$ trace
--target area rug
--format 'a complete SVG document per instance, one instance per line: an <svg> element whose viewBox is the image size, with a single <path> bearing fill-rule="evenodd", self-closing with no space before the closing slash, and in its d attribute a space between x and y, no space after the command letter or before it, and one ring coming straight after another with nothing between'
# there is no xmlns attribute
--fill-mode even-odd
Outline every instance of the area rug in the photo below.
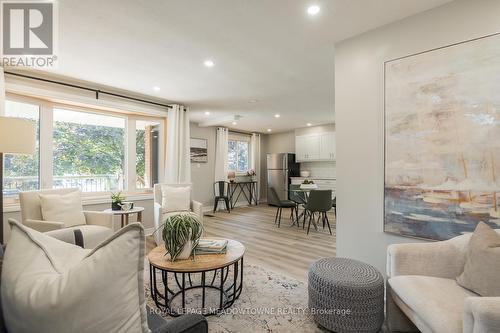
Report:
<svg viewBox="0 0 500 333"><path fill-rule="evenodd" d="M219 333L238 332L250 333L269 332L284 332L288 333L301 332L324 332L316 326L307 310L307 285L298 280L268 271L259 266L245 264L243 289L241 295L231 308L220 314L207 317L209 325L209 332ZM199 295L194 292L186 297L187 306L199 302ZM146 284L146 294L148 304L152 309L156 308L149 291L149 280ZM167 320L172 318L167 315L162 314ZM215 294L207 297L218 297Z"/></svg>

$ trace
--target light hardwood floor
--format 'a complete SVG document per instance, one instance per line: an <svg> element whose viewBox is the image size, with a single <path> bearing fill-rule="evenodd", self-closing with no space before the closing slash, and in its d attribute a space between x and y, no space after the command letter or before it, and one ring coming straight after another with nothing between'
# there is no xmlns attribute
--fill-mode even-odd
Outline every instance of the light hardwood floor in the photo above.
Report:
<svg viewBox="0 0 500 333"><path fill-rule="evenodd" d="M329 214L329 218L333 236L329 234L328 229L320 227L317 232L311 225L311 230L308 236L301 225L300 229L295 226L290 228L289 210L283 211L280 229L274 223L276 208L265 205L236 208L229 213L223 211L215 213L214 217L204 216L205 237L218 237L238 240L246 246L245 262L251 264L258 265L275 272L290 276L303 281L307 281L307 273L309 265L317 259L323 257L335 256L336 250L336 236L335 219L333 214Z"/></svg>

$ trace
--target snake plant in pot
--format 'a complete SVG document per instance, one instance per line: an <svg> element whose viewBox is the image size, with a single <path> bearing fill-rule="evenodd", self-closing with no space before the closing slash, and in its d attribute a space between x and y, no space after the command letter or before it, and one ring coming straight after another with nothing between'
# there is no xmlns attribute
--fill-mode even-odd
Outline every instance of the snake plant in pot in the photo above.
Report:
<svg viewBox="0 0 500 333"><path fill-rule="evenodd" d="M170 256L171 261L175 261L177 259L188 259L196 246L203 232L203 226L200 220L196 214L189 212L169 216L163 225L162 234L162 238L165 243L166 254Z"/></svg>

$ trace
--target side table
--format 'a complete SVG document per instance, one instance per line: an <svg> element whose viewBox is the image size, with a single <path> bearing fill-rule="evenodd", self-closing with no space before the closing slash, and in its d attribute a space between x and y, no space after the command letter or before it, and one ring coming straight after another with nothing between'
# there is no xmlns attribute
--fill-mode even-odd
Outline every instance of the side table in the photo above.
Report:
<svg viewBox="0 0 500 333"><path fill-rule="evenodd" d="M116 210L108 209L104 210L104 212L113 214L114 215L119 215L121 218L121 228L129 224L129 219L130 215L135 214L137 214L137 222L143 222L142 217L142 212L144 211L144 207L134 207L133 209L129 210Z"/></svg>

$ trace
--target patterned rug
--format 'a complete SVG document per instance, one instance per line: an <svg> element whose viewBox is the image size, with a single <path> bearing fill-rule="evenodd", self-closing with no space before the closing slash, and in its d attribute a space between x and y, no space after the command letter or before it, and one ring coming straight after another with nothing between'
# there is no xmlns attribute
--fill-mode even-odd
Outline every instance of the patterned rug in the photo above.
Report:
<svg viewBox="0 0 500 333"><path fill-rule="evenodd" d="M307 310L307 285L295 279L268 271L259 266L245 265L243 288L241 295L231 308L220 314L207 317L209 324L209 332L219 333L238 332L248 333L271 332L284 332L288 333L301 332L323 332L313 321ZM187 306L197 304L200 300L200 296L196 290L187 294L186 301ZM147 303L152 309L156 308L150 294L148 278L146 285ZM210 304L210 297L216 303L218 294L207 293L207 304ZM171 317L163 315L167 319L171 319Z"/></svg>

